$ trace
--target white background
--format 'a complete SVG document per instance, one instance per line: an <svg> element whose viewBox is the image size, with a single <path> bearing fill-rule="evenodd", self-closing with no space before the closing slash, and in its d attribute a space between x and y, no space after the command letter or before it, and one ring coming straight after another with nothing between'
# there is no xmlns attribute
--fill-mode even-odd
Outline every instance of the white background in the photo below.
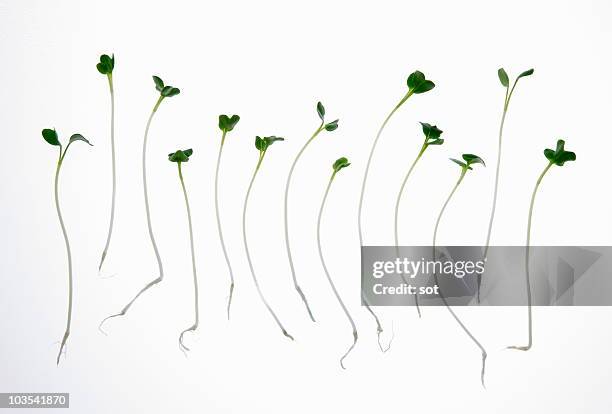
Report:
<svg viewBox="0 0 612 414"><path fill-rule="evenodd" d="M607 1L552 1L302 2L148 2L0 1L2 163L0 259L0 392L70 392L72 411L89 413L156 412L348 412L605 413L610 408L610 310L605 308L536 308L534 348L525 354L502 349L525 339L525 309L458 309L490 352L486 391L479 384L480 354L444 309L426 308L420 321L413 309L378 309L388 335L393 324L396 339L386 355L377 351L375 324L359 303L359 268L356 214L360 182L369 148L380 122L406 90L406 75L419 68L438 85L432 92L411 98L389 124L374 159L364 209L366 244L391 244L393 202L404 173L423 140L418 121L434 122L444 131L445 145L429 149L409 183L402 208L401 241L405 244L430 244L436 214L460 171L446 158L474 151L489 163L470 172L440 225L439 244L484 244L492 191L497 129L504 95L495 71L503 65L511 77L533 66L536 74L519 82L507 121L499 202L492 242L499 245L524 243L527 208L532 187L546 161L541 152L564 136L579 160L549 171L537 199L532 244L610 245L612 201L605 177L611 148L605 121L611 112L610 5ZM151 77L154 73L183 91L162 104L150 131L149 176L153 223L168 278L136 303L126 318L109 322L107 338L96 330L100 319L119 310L137 289L156 276L156 265L146 231L140 172L140 154L144 124L157 96ZM57 153L39 135L42 128L55 126L63 139L78 131L96 146L73 145L61 174L61 201L74 254L75 310L67 356L56 368L55 355L64 329L67 293L65 252L53 204L53 176ZM292 285L283 243L282 202L284 183L292 158L317 125L316 100L324 102L330 119L340 118L339 130L319 136L295 170L290 202L291 230L297 273L319 323L311 324ZM243 197L257 157L253 136L275 134L288 138L270 149L251 197L248 232L263 291L297 341L284 339L256 295L243 252L240 221ZM166 153L191 146L195 154L183 170L192 202L201 293L201 328L186 340L193 350L186 359L177 347L177 336L192 323L192 291L186 215L175 166L167 161ZM333 161L344 154L354 162L335 181L323 222L323 242L328 265L359 326L360 341L341 371L337 360L351 342L351 331L327 284L315 251L316 214ZM96 269L106 234L110 196L109 99L106 79L94 69L100 53L114 53L117 61L114 74L117 99L118 190L116 230L102 275ZM239 113L243 119L228 138L222 170L221 204L226 240L237 278L231 322L225 316L228 276L215 229L212 179L220 135L216 125L218 113Z"/></svg>

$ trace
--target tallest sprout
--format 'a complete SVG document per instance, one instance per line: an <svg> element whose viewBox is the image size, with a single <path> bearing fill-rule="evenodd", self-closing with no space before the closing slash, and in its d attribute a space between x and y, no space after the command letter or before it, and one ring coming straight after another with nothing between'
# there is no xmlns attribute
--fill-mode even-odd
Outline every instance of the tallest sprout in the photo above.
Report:
<svg viewBox="0 0 612 414"><path fill-rule="evenodd" d="M321 102L317 102L317 112L321 122L319 126L308 140L302 147L296 156L291 166L286 183L284 199L284 219L285 239L286 249L289 261L294 286L302 300L312 321L315 322L315 319L312 313L307 300L303 292L298 283L296 276L290 245L288 217L288 200L289 190L293 173L296 165L301 156L310 143L323 131L335 131L338 127L338 119L328 123L325 123L325 109Z"/></svg>
<svg viewBox="0 0 612 414"><path fill-rule="evenodd" d="M528 216L525 259L525 269L528 311L528 344L525 346L511 346L507 348L525 351L529 350L532 346L532 300L529 269L530 251L530 236L531 232L532 216L536 194L543 178L550 168L554 165L563 166L565 162L576 160L576 153L564 150L565 141L561 139L557 141L556 150L548 149L543 150L548 163L538 178L535 185L531 198Z"/></svg>
<svg viewBox="0 0 612 414"><path fill-rule="evenodd" d="M498 71L498 77L503 87L505 87L505 95L502 115L499 129L498 140L497 160L492 204L486 241L483 258L485 265L488 253L493 224L496 208L501 160L503 131L509 104L515 88L519 80L524 77L530 76L534 73L534 69L530 69L523 72L516 78L511 88L510 87L509 78L506 72L502 67ZM477 274L477 302L480 303L480 294L482 278L482 274Z"/></svg>
<svg viewBox="0 0 612 414"><path fill-rule="evenodd" d="M58 159L56 167L54 183L54 195L56 211L64 239L66 249L68 266L68 285L69 289L68 298L68 305L66 329L61 342L56 362L59 366L59 361L70 334L71 326L73 302L73 287L72 258L70 244L67 232L65 226L59 202L59 174L65 157L71 144L76 141L82 141L90 145L93 145L80 134L73 134L70 138L68 143L64 149L57 134L54 129L43 129L42 134L45 141L51 145L59 147Z"/></svg>
<svg viewBox="0 0 612 414"><path fill-rule="evenodd" d="M178 88L164 85L163 80L157 76L153 76L153 80L157 91L159 92L159 96L148 119L145 130L144 135L142 151L142 174L146 216L147 220L148 232L155 255L158 267L159 276L155 279L144 286L124 307L119 313L110 316L104 319L100 324L100 329L106 320L119 316L124 316L134 302L146 291L162 281L164 276L163 267L161 259L155 239L152 226L147 185L146 160L148 137L149 130L154 116L163 100L168 97L172 97L177 95L181 92Z"/></svg>
<svg viewBox="0 0 612 414"><path fill-rule="evenodd" d="M419 71L414 71L407 79L408 90L387 116L380 127L374 140L371 147L368 158L361 187L358 209L358 229L360 248L364 246L362 227L362 210L365 191L371 163L376 147L384 129L393 115L413 94L421 94L430 91L436 86L432 81L426 79L425 75ZM380 344L380 337L383 331L379 319L370 307L366 297L362 294L362 302L375 319L377 326L377 330L379 345L382 348Z"/></svg>
<svg viewBox="0 0 612 414"><path fill-rule="evenodd" d="M219 237L223 253L228 269L230 276L230 285L227 309L228 320L230 317L230 310L234 287L234 277L232 268L227 251L224 240L220 218L218 199L218 180L222 154L226 136L228 132L232 131L241 118L237 115L228 116L226 115L220 115L218 125L222 133L220 145L218 153L215 175L214 192L215 210Z"/></svg>
<svg viewBox="0 0 612 414"><path fill-rule="evenodd" d="M111 157L112 179L112 191L111 204L110 219L107 237L104 249L101 256L98 269L100 271L106 257L109 247L112 235L115 212L116 188L116 163L115 150L114 127L115 102L114 98L113 77L113 73L115 62L115 58L113 54L111 58L107 55L100 55L100 61L96 66L97 69L101 74L106 75L108 81L111 101L110 135L111 141Z"/></svg>

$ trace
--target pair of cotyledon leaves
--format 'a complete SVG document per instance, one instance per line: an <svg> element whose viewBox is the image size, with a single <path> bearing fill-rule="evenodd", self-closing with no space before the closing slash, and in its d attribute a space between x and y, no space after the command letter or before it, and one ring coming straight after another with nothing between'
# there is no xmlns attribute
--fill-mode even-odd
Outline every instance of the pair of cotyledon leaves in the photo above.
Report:
<svg viewBox="0 0 612 414"><path fill-rule="evenodd" d="M407 85L409 89L412 93L419 94L424 93L428 91L433 89L435 86L434 82L427 80L423 73L419 71L414 71L407 79Z"/></svg>
<svg viewBox="0 0 612 414"><path fill-rule="evenodd" d="M481 164L485 167L485 163L484 160L480 157L476 155L472 154L462 154L462 157L465 162L452 158L450 158L450 160L461 166L463 169L467 169L472 170L472 169L471 165L476 164Z"/></svg>
<svg viewBox="0 0 612 414"><path fill-rule="evenodd" d="M425 136L425 146L434 145L441 145L444 143L444 139L440 139L440 135L444 132L435 125L432 125L428 123L420 122L423 132Z"/></svg>
<svg viewBox="0 0 612 414"><path fill-rule="evenodd" d="M180 93L180 89L175 87L169 86L165 86L163 81L160 77L156 76L153 76L153 80L155 84L157 91L159 91L162 97L171 97L179 94Z"/></svg>
<svg viewBox="0 0 612 414"><path fill-rule="evenodd" d="M255 147L262 153L266 151L267 151L268 147L277 141L284 141L284 138L275 136L271 136L263 137L256 136L255 143Z"/></svg>
<svg viewBox="0 0 612 414"><path fill-rule="evenodd" d="M346 157L341 157L334 162L332 167L335 175L338 172L342 169L347 167L351 164Z"/></svg>
<svg viewBox="0 0 612 414"><path fill-rule="evenodd" d="M561 139L557 140L556 150L549 149L545 149L544 152L545 157L549 160L549 162L558 166L563 166L565 162L570 161L576 161L576 154L573 152L564 150L565 141Z"/></svg>
<svg viewBox="0 0 612 414"><path fill-rule="evenodd" d="M53 129L42 129L42 135L45 141L50 144L56 146L61 146L57 132ZM69 143L76 141L83 141L91 146L93 145L84 137L80 134L73 134L69 139Z"/></svg>
<svg viewBox="0 0 612 414"><path fill-rule="evenodd" d="M183 162L187 162L189 161L189 157L193 154L193 150L191 149L187 149L185 150L178 150L174 153L170 153L168 156L169 161L174 162L180 163Z"/></svg>
<svg viewBox="0 0 612 414"><path fill-rule="evenodd" d="M498 76L501 83L504 87L508 88L509 86L509 78L506 72L503 68L499 68L501 69L498 69ZM530 69L523 72L517 77L515 82L516 82L521 78L532 75L534 73L534 69Z"/></svg>
<svg viewBox="0 0 612 414"><path fill-rule="evenodd" d="M325 109L322 103L318 102L316 107L318 115L322 122L325 122ZM338 125L339 119L337 119L324 125L324 129L327 131L333 131L337 129Z"/></svg>
<svg viewBox="0 0 612 414"><path fill-rule="evenodd" d="M115 63L115 59L114 54L110 57L105 54L100 56L100 61L96 66L97 69L101 74L108 75L112 74L114 67Z"/></svg>
<svg viewBox="0 0 612 414"><path fill-rule="evenodd" d="M218 125L221 131L222 131L226 133L233 130L233 129L237 124L239 122L240 118L238 115L234 115L230 116L226 115L219 115L219 120Z"/></svg>

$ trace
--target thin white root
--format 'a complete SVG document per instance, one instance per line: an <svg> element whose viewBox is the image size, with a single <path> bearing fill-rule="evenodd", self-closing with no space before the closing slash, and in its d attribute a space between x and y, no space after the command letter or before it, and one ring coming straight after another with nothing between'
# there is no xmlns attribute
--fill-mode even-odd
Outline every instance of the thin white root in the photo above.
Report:
<svg viewBox="0 0 612 414"><path fill-rule="evenodd" d="M106 249L102 254L101 259L99 263L98 271L100 272L106 256L107 254Z"/></svg>
<svg viewBox="0 0 612 414"><path fill-rule="evenodd" d="M227 314L228 322L230 319L230 310L233 296L234 286L234 282L232 281L230 285L229 295L227 309Z"/></svg>
<svg viewBox="0 0 612 414"><path fill-rule="evenodd" d="M373 311L370 306L366 305L366 308L371 314L374 318L377 325L377 339L379 348L381 352L385 353L389 350L391 346L391 342L393 341L393 336L392 338L389 342L386 348L382 346L381 335L383 333L383 329L377 316Z"/></svg>
<svg viewBox="0 0 612 414"><path fill-rule="evenodd" d="M531 346L529 345L525 346L509 346L505 349L511 349L515 350L526 351L530 350Z"/></svg>
<svg viewBox="0 0 612 414"><path fill-rule="evenodd" d="M120 316L124 316L133 304L145 291L159 283L163 280L162 275L156 279L148 283L145 287L141 289L138 293L119 313L111 315L102 320L98 327L99 331L105 335L108 334L101 328L107 320Z"/></svg>
<svg viewBox="0 0 612 414"><path fill-rule="evenodd" d="M105 279L110 279L114 278L118 276L118 273L113 273L109 275L103 275L101 271L99 271L98 276L99 278L104 280Z"/></svg>
<svg viewBox="0 0 612 414"><path fill-rule="evenodd" d="M66 356L67 349L66 344L71 331L67 330L66 330L63 337L59 350L56 361L56 364L59 365L60 359L62 355Z"/></svg>
<svg viewBox="0 0 612 414"><path fill-rule="evenodd" d="M389 350L394 339L395 334L394 329L394 325L392 321L391 328L391 337L388 343L386 348L382 346L380 339L380 334L382 334L382 328L381 330L378 334L378 344L380 349L382 353L386 353Z"/></svg>
<svg viewBox="0 0 612 414"><path fill-rule="evenodd" d="M353 349L354 348L356 344L358 339L358 335L357 331L353 331L353 336L354 340L352 344L343 356L341 357L340 362L342 369L346 369L346 368L343 363L344 360Z"/></svg>
<svg viewBox="0 0 612 414"><path fill-rule="evenodd" d="M316 322L316 321L311 310L308 302L300 286L296 284L295 283L295 288L296 290L300 296L307 310L309 316L312 322Z"/></svg>
<svg viewBox="0 0 612 414"><path fill-rule="evenodd" d="M485 380L484 381L485 376L485 372L487 353L483 349L482 354L482 359L481 378L481 383L484 389L486 389Z"/></svg>
<svg viewBox="0 0 612 414"><path fill-rule="evenodd" d="M198 326L199 325L195 324L193 325L187 329L181 332L178 342L179 342L179 349L187 356L186 351L190 351L190 348L185 345L183 340L184 338L184 334L188 332L195 332Z"/></svg>

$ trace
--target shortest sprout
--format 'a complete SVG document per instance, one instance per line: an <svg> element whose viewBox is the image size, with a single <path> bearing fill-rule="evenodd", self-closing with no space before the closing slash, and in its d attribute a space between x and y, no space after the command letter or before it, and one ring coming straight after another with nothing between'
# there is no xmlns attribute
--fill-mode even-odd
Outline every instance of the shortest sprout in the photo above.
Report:
<svg viewBox="0 0 612 414"><path fill-rule="evenodd" d="M573 152L564 150L565 140L559 139L555 150L549 149L545 149L544 152L545 157L549 160L551 164L554 164L558 166L563 166L565 162L570 161L576 161L576 154Z"/></svg>
<svg viewBox="0 0 612 414"><path fill-rule="evenodd" d="M153 76L153 80L155 84L157 92L158 91L159 91L162 97L171 97L179 94L180 93L180 89L175 87L170 86L166 86L161 78L157 76Z"/></svg>
<svg viewBox="0 0 612 414"><path fill-rule="evenodd" d="M104 54L100 56L100 61L96 66L97 70L102 74L107 75L111 75L113 71L115 63L114 53L111 58L108 55Z"/></svg>
<svg viewBox="0 0 612 414"><path fill-rule="evenodd" d="M189 157L193 154L193 150L191 149L187 149L185 150L178 150L174 153L170 153L168 156L169 161L174 162L180 163L183 162L187 162L189 161Z"/></svg>
<svg viewBox="0 0 612 414"><path fill-rule="evenodd" d="M240 119L240 116L236 115L229 116L227 115L219 115L219 120L218 125L220 130L224 132L227 132L232 131L235 126L236 126Z"/></svg>
<svg viewBox="0 0 612 414"><path fill-rule="evenodd" d="M433 89L435 86L434 82L427 80L424 74L420 71L416 71L409 75L407 81L407 85L410 90L417 94L421 94Z"/></svg>
<svg viewBox="0 0 612 414"><path fill-rule="evenodd" d="M486 167L484 160L480 157L476 155L472 154L463 154L462 157L465 162L452 158L449 159L462 167L462 168L472 170L472 169L471 165L476 164L481 164Z"/></svg>
<svg viewBox="0 0 612 414"><path fill-rule="evenodd" d="M275 136L271 136L260 138L262 137L256 136L255 145L256 148L261 152L265 152L268 148L272 144L277 141L284 141L284 138Z"/></svg>
<svg viewBox="0 0 612 414"><path fill-rule="evenodd" d="M347 167L351 165L351 164L346 157L341 157L334 162L333 165L334 175L342 169Z"/></svg>

